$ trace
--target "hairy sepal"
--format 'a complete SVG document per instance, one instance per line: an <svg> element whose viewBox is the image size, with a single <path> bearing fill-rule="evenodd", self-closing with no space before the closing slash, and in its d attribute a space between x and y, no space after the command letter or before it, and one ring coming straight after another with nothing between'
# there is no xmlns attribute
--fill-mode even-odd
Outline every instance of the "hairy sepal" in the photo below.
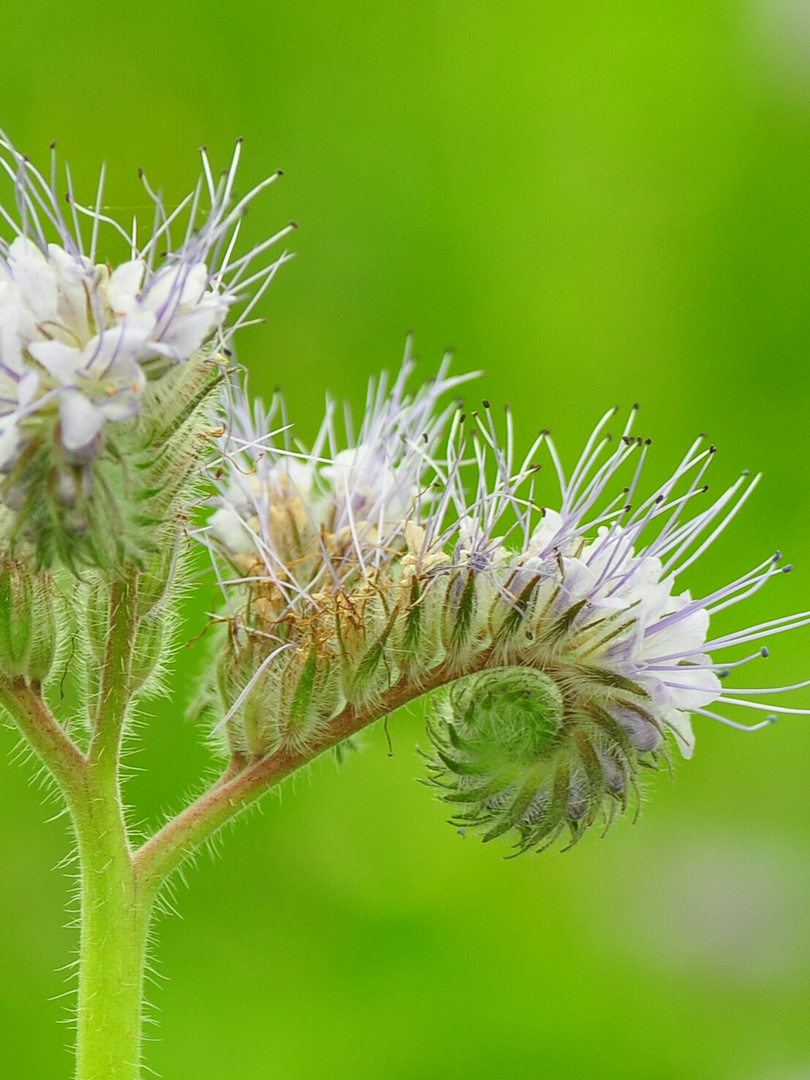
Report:
<svg viewBox="0 0 810 1080"><path fill-rule="evenodd" d="M69 460L53 430L44 422L26 432L29 442L12 470L0 479L0 501L6 505L0 519L0 546L40 570L62 565L79 578L92 567L110 580L131 562L154 573L154 600L165 588L163 552L174 547L173 536L183 513L193 499L203 463L210 449L210 414L213 395L222 375L215 358L200 354L146 386L139 418L107 424L85 461Z"/></svg>

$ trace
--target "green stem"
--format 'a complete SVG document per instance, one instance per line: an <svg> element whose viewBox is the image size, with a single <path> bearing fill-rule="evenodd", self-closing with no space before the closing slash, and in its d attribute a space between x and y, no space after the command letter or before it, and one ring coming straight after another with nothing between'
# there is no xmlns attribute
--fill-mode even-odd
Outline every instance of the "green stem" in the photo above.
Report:
<svg viewBox="0 0 810 1080"><path fill-rule="evenodd" d="M8 682L0 679L0 700L60 786L67 801L78 842L81 871L81 921L76 1080L139 1080L144 971L151 899L144 896L136 877L121 806L116 749L129 694L111 686L107 698L108 709L93 741L111 751L98 753L95 759L85 757L57 721L42 698L40 687L21 678ZM112 634L118 651L127 647L124 634ZM128 663L112 655L115 670L126 672Z"/></svg>
<svg viewBox="0 0 810 1080"><path fill-rule="evenodd" d="M73 812L78 841L81 870L81 929L77 1032L77 1080L137 1080L141 1076L142 1008L147 939L152 903L140 887L134 868L120 789L120 753L127 709L130 701L132 652L137 630L136 579L135 570L111 584L108 635L92 739L87 757L84 795Z"/></svg>
<svg viewBox="0 0 810 1080"><path fill-rule="evenodd" d="M458 672L451 663L443 662L417 680L404 676L386 691L372 709L348 706L330 722L329 728L319 740L302 751L281 750L270 756L258 759L234 758L225 773L214 785L151 838L135 853L134 862L139 879L150 894L156 894L167 877L226 823L264 795L270 788L313 759L403 705L459 677L485 668L492 658L492 649L487 649L479 654L463 673Z"/></svg>
<svg viewBox="0 0 810 1080"><path fill-rule="evenodd" d="M41 687L35 683L29 684L21 677L10 682L0 679L0 705L4 706L22 734L54 777L62 790L71 809L82 795L85 757L51 712L42 696Z"/></svg>
<svg viewBox="0 0 810 1080"><path fill-rule="evenodd" d="M88 778L87 798L77 825L81 870L81 932L77 1022L77 1057L76 1080L136 1080L140 1077L142 1009L147 940L151 903L143 897L135 876L127 835L123 823L117 784L110 784L105 770L95 770Z"/></svg>

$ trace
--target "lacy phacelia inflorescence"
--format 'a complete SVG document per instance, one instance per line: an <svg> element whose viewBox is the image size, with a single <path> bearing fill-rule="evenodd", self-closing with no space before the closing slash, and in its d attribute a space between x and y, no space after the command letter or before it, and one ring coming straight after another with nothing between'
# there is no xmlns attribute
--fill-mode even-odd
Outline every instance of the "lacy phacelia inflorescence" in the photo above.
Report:
<svg viewBox="0 0 810 1080"><path fill-rule="evenodd" d="M237 201L232 197L240 146L223 178L215 182L203 151L204 172L195 190L170 212L144 181L155 215L146 240L140 241L136 223L128 230L102 213L103 169L95 206L87 209L75 201L67 172L67 218L57 188L55 163L48 181L4 139L0 139L0 167L13 184L16 214L0 207L8 236L0 241L0 502L7 510L0 526L12 545L34 546L41 566L59 556L72 564L101 563L115 557L115 550L137 551L141 542L130 534L138 518L147 527L168 516L144 498L136 508L125 505L138 488L154 492L163 486L156 470L144 486L137 481L164 452L166 439L188 420L205 388L217 382L212 363L235 328L222 329L229 308L251 290L256 294L236 324L241 323L284 257L254 273L252 261L288 229L238 258L233 250L245 206L275 175ZM106 228L126 243L130 258L115 267L100 260L102 231ZM183 234L182 242L173 248L171 232Z"/></svg>
<svg viewBox="0 0 810 1080"><path fill-rule="evenodd" d="M807 612L709 639L710 615L753 594L781 568L777 554L740 578L700 599L675 589L676 578L699 558L740 510L758 481L744 475L718 498L706 501L704 475L715 453L698 438L663 486L646 496L639 485L649 443L630 434L635 410L614 444L604 432L615 409L600 421L571 475L565 475L549 433L543 432L520 464L515 462L511 418L507 410L505 438L498 436L489 405L467 417L456 404L437 412L437 402L464 380L440 374L410 397L406 384L413 365L408 359L389 393L384 379L371 387L361 430L339 446L332 403L311 451L292 441L279 400L252 412L234 389L214 482L216 509L201 535L214 554L229 608L229 639L221 655L219 678L231 748L245 756L300 752L329 745L331 731L358 728L421 694L431 693L429 781L455 809L457 825L478 827L487 839L514 830L518 849L546 846L567 828L574 840L591 824L626 806L640 766L657 764L671 739L687 758L693 751L691 713L742 726L721 712L732 706L765 711L767 724L779 711L748 699L766 691L734 691L721 683L727 671L767 652L760 640L810 621ZM537 456L545 447L562 489L557 510L541 506L536 499ZM715 655L757 641L753 655L718 664Z"/></svg>

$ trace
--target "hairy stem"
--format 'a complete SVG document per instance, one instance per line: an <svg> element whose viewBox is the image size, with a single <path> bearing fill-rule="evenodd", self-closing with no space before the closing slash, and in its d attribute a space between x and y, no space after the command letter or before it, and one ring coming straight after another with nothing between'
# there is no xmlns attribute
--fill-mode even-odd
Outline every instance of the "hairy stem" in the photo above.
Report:
<svg viewBox="0 0 810 1080"><path fill-rule="evenodd" d="M142 1009L147 939L151 905L138 888L116 784L111 784L105 770L95 769L88 778L87 798L77 827L81 869L81 928L77 1039L76 1080L136 1080L140 1077Z"/></svg>
<svg viewBox="0 0 810 1080"><path fill-rule="evenodd" d="M53 715L43 697L39 683L29 683L21 677L11 681L0 679L0 705L4 706L22 735L58 783L71 807L81 796L83 788L85 757Z"/></svg>
<svg viewBox="0 0 810 1080"><path fill-rule="evenodd" d="M131 695L131 663L137 627L136 602L136 575L133 571L111 583L108 634L93 732L87 759L84 796L72 811L79 849L81 872L81 929L77 1035L77 1080L138 1080L140 1074L143 991L148 926L152 907L150 899L144 896L135 873L120 789L120 755L126 715Z"/></svg>
<svg viewBox="0 0 810 1080"><path fill-rule="evenodd" d="M348 706L330 722L328 731L316 742L303 751L283 749L267 757L256 759L233 759L226 771L213 786L145 843L135 854L134 863L142 886L149 894L156 894L167 877L193 852L208 840L223 826L274 786L306 763L398 708L455 679L485 668L491 657L491 650L485 650L462 673L445 661L417 681L403 676L372 706L361 709Z"/></svg>

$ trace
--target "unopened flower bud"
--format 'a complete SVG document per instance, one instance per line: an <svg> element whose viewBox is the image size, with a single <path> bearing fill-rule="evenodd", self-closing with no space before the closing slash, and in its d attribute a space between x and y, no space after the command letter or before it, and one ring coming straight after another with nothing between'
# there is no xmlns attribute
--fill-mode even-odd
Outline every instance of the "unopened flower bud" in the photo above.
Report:
<svg viewBox="0 0 810 1080"><path fill-rule="evenodd" d="M84 606L84 625L85 635L95 662L101 665L104 661L109 631L110 600L109 586L99 575L87 574L83 590Z"/></svg>
<svg viewBox="0 0 810 1080"><path fill-rule="evenodd" d="M34 682L43 682L50 672L56 655L57 643L54 585L49 574L33 574L24 563L4 558L0 564L0 672L8 679L24 677Z"/></svg>
<svg viewBox="0 0 810 1080"><path fill-rule="evenodd" d="M314 642L308 650L305 645L288 653L281 678L277 717L274 724L276 738L280 744L288 748L304 749L323 733L327 722L340 708L345 700L341 690L340 667L337 661L323 655Z"/></svg>
<svg viewBox="0 0 810 1080"><path fill-rule="evenodd" d="M0 565L0 666L4 675L12 680L26 674L32 638L32 619L31 615L33 592L32 576L23 564L5 558Z"/></svg>
<svg viewBox="0 0 810 1080"><path fill-rule="evenodd" d="M400 613L396 607L392 611L382 593L376 590L357 589L350 597L343 598L338 602L336 615L337 637L344 694L351 705L360 706L376 699L391 683L394 677L390 665L386 663L386 649L392 629Z"/></svg>
<svg viewBox="0 0 810 1080"><path fill-rule="evenodd" d="M158 667L163 653L165 617L161 612L143 616L139 621L131 663L131 679L133 691L140 689Z"/></svg>
<svg viewBox="0 0 810 1080"><path fill-rule="evenodd" d="M282 748L289 750L305 750L322 734L329 719L346 703L341 687L341 669L334 655L325 654L315 641L304 642L297 647L290 643L275 650L271 655L276 663L261 662L250 638L241 649L232 641L219 657L218 678L220 694L225 704L237 702L239 706L230 708L228 734L233 749L258 758Z"/></svg>

